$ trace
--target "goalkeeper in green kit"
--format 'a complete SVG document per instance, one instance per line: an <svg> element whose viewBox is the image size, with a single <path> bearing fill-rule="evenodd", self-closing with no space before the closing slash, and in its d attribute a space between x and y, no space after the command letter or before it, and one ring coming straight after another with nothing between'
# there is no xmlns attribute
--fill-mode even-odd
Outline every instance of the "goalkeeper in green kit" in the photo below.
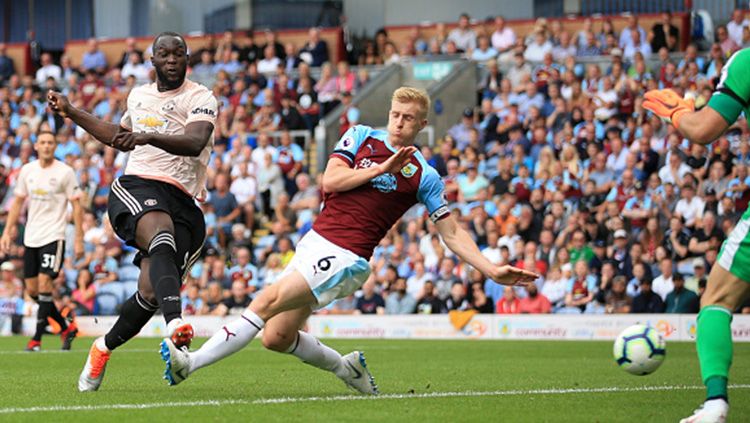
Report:
<svg viewBox="0 0 750 423"><path fill-rule="evenodd" d="M713 422L725 422L729 408L727 386L733 351L731 325L733 311L740 305L750 292L750 210L745 212L722 246L717 260L710 273L705 293L701 299L701 309L697 319L697 349L703 382L707 389L707 399L701 408L695 411L693 415L682 420L681 423ZM692 100L685 100L671 90L653 90L646 93L643 106L661 118L668 121L693 143L708 145L728 129L744 111L746 119L750 114L750 48L735 53L723 67L719 82L706 107L695 112Z"/></svg>

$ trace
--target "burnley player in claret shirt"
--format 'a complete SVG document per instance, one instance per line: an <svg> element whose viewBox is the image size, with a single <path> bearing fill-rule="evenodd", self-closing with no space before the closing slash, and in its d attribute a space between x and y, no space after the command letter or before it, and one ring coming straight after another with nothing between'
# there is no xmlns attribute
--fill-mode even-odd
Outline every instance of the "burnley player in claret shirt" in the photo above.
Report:
<svg viewBox="0 0 750 423"><path fill-rule="evenodd" d="M403 86L393 93L386 132L359 125L349 129L335 146L323 176L324 203L321 213L312 228L298 243L294 257L276 283L263 289L238 319L226 325L194 353L178 347L167 337L162 343L162 357L166 363L165 377L171 385L179 383L197 370L230 355L246 346L263 328L262 343L268 349L297 356L305 363L333 373L348 385L364 394L376 395L378 390L361 351L355 351L343 356L307 333L299 330L313 310L323 307L360 289L370 275L371 269L368 261L374 249L386 233L410 207L418 203L424 204L445 243L457 256L498 283L509 285L533 282L539 275L506 265L500 267L486 259L468 233L461 229L449 211L440 177L413 145L417 134L426 126L430 100L424 91Z"/></svg>

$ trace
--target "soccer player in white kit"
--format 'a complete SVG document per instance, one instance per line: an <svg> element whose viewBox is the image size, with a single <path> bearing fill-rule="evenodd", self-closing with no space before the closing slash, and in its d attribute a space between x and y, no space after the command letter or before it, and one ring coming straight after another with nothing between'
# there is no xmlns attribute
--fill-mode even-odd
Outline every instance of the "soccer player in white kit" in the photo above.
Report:
<svg viewBox="0 0 750 423"><path fill-rule="evenodd" d="M159 308L163 313L171 339L178 345L189 345L193 335L192 326L181 319L180 289L182 277L200 254L206 236L204 216L194 200L203 200L206 195L207 166L213 145L213 130L218 111L218 102L208 88L186 79L188 52L187 43L178 33L164 32L154 39L152 60L157 76L156 82L133 89L127 99L127 111L118 125L102 121L85 112L70 105L67 99L59 93L49 93L48 98L51 109L72 120L100 141L117 149L130 152L124 174L112 183L108 206L109 218L117 235L139 251L134 262L141 270L137 292L123 304L119 318L111 330L94 342L79 379L79 391L96 391L101 384L106 364L112 351L136 335Z"/></svg>
<svg viewBox="0 0 750 423"><path fill-rule="evenodd" d="M69 350L77 331L75 324L66 320L55 306L52 295L54 279L58 276L63 260L67 209L68 203L72 204L75 230L74 253L77 259L83 256L82 208L79 201L80 191L74 169L53 157L57 144L54 133L44 131L38 134L34 147L39 159L24 165L21 169L14 191L15 198L10 210L7 222L0 241L0 249L7 254L16 235L15 231L23 205L28 199L28 212L24 235L24 283L27 294L38 303L36 332L26 346L26 351L41 351L41 340L47 326L49 316L61 326L62 350Z"/></svg>
<svg viewBox="0 0 750 423"><path fill-rule="evenodd" d="M304 362L334 374L351 387L364 394L376 395L379 391L367 368L363 352L355 351L343 356L307 333L299 330L312 311L355 292L367 279L371 271L368 261L379 241L407 210L417 203L422 203L445 243L456 255L497 283L508 285L530 283L538 277L536 273L505 265L499 265L486 259L468 233L460 227L448 209L442 179L414 146L416 136L426 125L430 101L426 91L403 86L393 93L386 132L361 125L353 126L341 138L330 157L323 176L324 206L312 229L298 243L295 255L278 281L262 290L238 319L227 324L193 353L175 346L171 339L165 338L162 344L162 357L166 364L165 377L171 385L179 384L197 370L212 364L242 349L263 329L262 342L265 348L294 355Z"/></svg>

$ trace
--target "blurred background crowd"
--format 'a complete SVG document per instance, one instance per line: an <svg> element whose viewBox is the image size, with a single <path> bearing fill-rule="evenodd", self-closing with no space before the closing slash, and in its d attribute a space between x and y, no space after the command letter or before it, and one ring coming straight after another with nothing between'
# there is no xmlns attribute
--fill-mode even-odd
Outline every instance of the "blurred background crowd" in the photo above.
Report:
<svg viewBox="0 0 750 423"><path fill-rule="evenodd" d="M310 29L305 44L280 43L272 30L258 36L249 31L239 43L231 31L216 36L208 46L192 52L188 77L211 88L221 104L208 183L211 196L202 204L209 233L203 256L186 276L182 302L187 315L224 315L244 308L258 291L275 282L294 254L295 243L314 223L323 197L309 156L316 153L290 130L313 130L320 119L343 102L342 131L361 122L353 97L370 82L370 66L402 63L420 56L457 55L482 66L474 104L468 104L434 146L421 145L422 153L443 178L450 208L490 260L534 270L543 276L528 288L503 288L458 260L441 242L422 205L411 209L380 243L371 259L373 274L361 291L326 308L320 313L436 313L472 309L485 313L694 313L722 243L750 202L748 127L744 117L710 147L689 144L672 127L645 113L640 104L645 90L669 87L705 106L731 54L750 44L750 24L738 10L727 24L716 27L716 41L705 50L692 43L679 52L684 37L667 12L651 27L642 27L636 14L619 33L608 20L585 21L582 30L568 31L561 20L538 19L530 34L516 34L500 15L479 27L465 14L450 31L439 25L435 36L423 37L416 27L406 42L397 44L381 29L358 54L336 64L317 28ZM46 129L58 134L57 158L75 168L83 193L86 258L73 261L71 228L64 270L56 282L56 300L81 314L115 314L120 303L134 291L139 271L131 264L134 252L115 236L105 213L111 182L121 174L127 155L103 146L80 128L48 111L45 100L47 90L60 90L76 105L103 119L119 123L131 88L155 79L148 51L140 51L130 39L119 63L109 63L93 38L81 58L42 53L35 74L18 72L0 44L0 196L4 222L20 167L34 159L35 134ZM34 303L22 298L22 225L18 244L0 266L0 314L32 315Z"/></svg>

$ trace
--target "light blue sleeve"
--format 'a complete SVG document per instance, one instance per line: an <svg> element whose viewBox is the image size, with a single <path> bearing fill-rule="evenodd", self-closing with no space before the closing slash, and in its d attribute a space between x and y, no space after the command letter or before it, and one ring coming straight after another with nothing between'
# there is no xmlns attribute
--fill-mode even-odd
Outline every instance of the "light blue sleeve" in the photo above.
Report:
<svg viewBox="0 0 750 423"><path fill-rule="evenodd" d="M566 286L565 290L566 294L571 293L572 293L574 285L575 279L576 278L571 278L566 282Z"/></svg>
<svg viewBox="0 0 750 423"><path fill-rule="evenodd" d="M592 275L588 275L587 278L587 290L590 292L595 292L597 288L597 282L596 278Z"/></svg>
<svg viewBox="0 0 750 423"><path fill-rule="evenodd" d="M369 135L371 129L368 127L360 125L356 125L347 130L336 145L333 150L332 154L343 159L353 165L355 157L357 152Z"/></svg>
<svg viewBox="0 0 750 423"><path fill-rule="evenodd" d="M428 212L431 220L435 222L450 214L444 194L444 184L438 173L430 166L422 163L423 172L417 194L418 201L426 206Z"/></svg>
<svg viewBox="0 0 750 423"><path fill-rule="evenodd" d="M615 201L617 197L617 188L615 187L613 187L608 194L606 198L606 201L609 202Z"/></svg>
<svg viewBox="0 0 750 423"><path fill-rule="evenodd" d="M249 267L252 274L252 277L250 281L248 281L249 284L256 287L256 288L260 288L261 286L259 278L259 272L256 266L249 264L248 267Z"/></svg>
<svg viewBox="0 0 750 423"><path fill-rule="evenodd" d="M292 155L294 160L299 163L304 161L304 152L302 148L298 145L296 144L292 144Z"/></svg>

